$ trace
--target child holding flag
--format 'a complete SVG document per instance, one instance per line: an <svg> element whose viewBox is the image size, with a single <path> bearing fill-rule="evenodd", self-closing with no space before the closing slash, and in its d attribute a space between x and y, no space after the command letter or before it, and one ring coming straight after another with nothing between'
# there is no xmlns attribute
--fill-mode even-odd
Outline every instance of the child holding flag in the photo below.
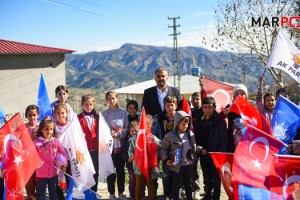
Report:
<svg viewBox="0 0 300 200"><path fill-rule="evenodd" d="M129 158L133 163L133 167L136 181L135 190L135 200L141 200L144 195L145 191L145 187L147 184L148 196L147 200L154 200L156 195L155 184L155 179L159 179L159 173L157 156L158 146L160 144L160 140L151 133L151 129L152 117L149 115L145 116L145 113L142 118L140 123L144 123L141 121L145 120L148 128L143 127L146 129L144 134L146 143L146 149L140 149L138 150L145 151L143 155L147 154L147 169L148 177L144 176L145 171L141 171L139 167L139 163L145 164L141 157L137 153L137 146L138 135L136 134L129 139L130 146L129 144L128 154ZM140 127L141 130L141 124ZM139 136L142 137L144 136Z"/></svg>
<svg viewBox="0 0 300 200"><path fill-rule="evenodd" d="M130 162L129 163L130 159L128 155L129 144L129 140L132 136L136 134L138 130L138 126L139 116L137 113L138 109L138 102L134 100L129 100L127 103L126 109L128 113L129 129L125 138L123 144L121 148L121 154L123 158L126 162L126 167L128 171L129 177L129 189L130 197L131 199L135 199L135 179L134 170L132 165L132 161ZM134 122L132 125L131 122Z"/></svg>
<svg viewBox="0 0 300 200"><path fill-rule="evenodd" d="M139 127L139 123L136 121L131 121L129 125L129 133L130 133L128 137L128 147L127 152L128 158L126 163L128 171L129 177L129 187L130 199L134 200L135 198L135 192L136 180L133 165L133 160L132 155L130 158L128 149L129 151L130 144L129 142L133 136L134 137L138 132ZM131 146L131 149L134 149L134 147L132 148ZM131 153L133 153L132 151Z"/></svg>
<svg viewBox="0 0 300 200"><path fill-rule="evenodd" d="M54 108L53 111L54 118L56 121L56 125L55 130L56 128L56 134L55 136L58 140L63 135L66 129L70 123L69 120L68 115L69 117L68 112L70 107L63 103L57 103ZM57 191L58 197L59 200L63 200L65 199L63 190L59 187L57 187ZM69 164L67 170L67 174L71 174L71 168ZM67 186L69 182L69 181L68 177L67 180Z"/></svg>
<svg viewBox="0 0 300 200"><path fill-rule="evenodd" d="M59 140L55 138L56 133L54 120L48 116L42 120L39 126L37 133L38 138L34 142L38 153L40 157L43 162L42 166L36 170L36 175L38 194L38 200L44 200L46 196L46 188L48 184L48 188L50 200L57 200L57 185L58 181L57 176L57 171L54 167L56 158L58 154L62 155L66 158L67 156L65 151ZM67 166L62 166L61 171L65 172Z"/></svg>
<svg viewBox="0 0 300 200"><path fill-rule="evenodd" d="M39 124L37 119L39 118L39 110L38 106L34 105L30 105L26 108L25 113L25 117L27 118L28 122L25 124L28 131L33 141L38 138L36 134L39 127ZM34 172L28 181L25 187L28 200L32 200L36 199L36 182L35 178L36 176L35 172Z"/></svg>
<svg viewBox="0 0 300 200"><path fill-rule="evenodd" d="M78 115L78 118L87 143L88 149L92 159L93 165L95 169L96 173L94 175L94 179L96 183L96 184L90 189L97 193L98 181L98 168L99 170L98 163L98 153L99 138L98 140L99 132L99 116L94 109L94 104L95 100L93 96L89 94L82 96L82 100L81 103L83 110L83 112Z"/></svg>
<svg viewBox="0 0 300 200"><path fill-rule="evenodd" d="M259 82L260 84L258 88L256 99L256 103L258 111L265 117L270 125L271 125L272 120L273 116L273 111L275 107L276 103L276 101L275 96L273 92L266 92L264 95L263 86L264 78L262 75L259 79Z"/></svg>
<svg viewBox="0 0 300 200"><path fill-rule="evenodd" d="M122 147L121 139L125 138L127 133L128 119L127 112L119 107L118 102L118 94L114 91L108 91L106 94L106 101L109 107L102 114L109 127L111 131L111 134L114 139L113 146L112 160L116 169L116 173L112 174L107 177L107 181L108 191L110 194L110 199L116 199L115 192L115 181L117 177L117 182L119 197L119 199L124 200L126 199L126 195L123 194L125 187L125 173L124 169L125 165L125 161L122 157L121 152L121 145Z"/></svg>

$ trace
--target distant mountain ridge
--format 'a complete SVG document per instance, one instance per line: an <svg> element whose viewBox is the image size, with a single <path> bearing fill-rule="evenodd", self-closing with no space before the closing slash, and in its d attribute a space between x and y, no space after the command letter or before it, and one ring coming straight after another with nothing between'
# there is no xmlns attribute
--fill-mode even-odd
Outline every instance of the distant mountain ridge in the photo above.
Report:
<svg viewBox="0 0 300 200"><path fill-rule="evenodd" d="M123 87L127 85L147 80L152 79L154 75L154 71L159 67L168 68L169 75L173 75L173 48L134 44L126 43L118 49L108 51L96 52L95 51L84 54L72 54L66 55L66 62L67 84L69 87L101 89L101 91ZM238 60L233 54L222 52L217 52L198 47L180 47L178 51L179 70L181 75L191 74L191 67L201 67L201 74L214 79L234 83L243 83L244 79L244 70L246 73L247 86L251 92L257 88L258 82L258 77L261 76L263 70L259 61L253 61L249 67L242 58L231 64L232 60Z"/></svg>

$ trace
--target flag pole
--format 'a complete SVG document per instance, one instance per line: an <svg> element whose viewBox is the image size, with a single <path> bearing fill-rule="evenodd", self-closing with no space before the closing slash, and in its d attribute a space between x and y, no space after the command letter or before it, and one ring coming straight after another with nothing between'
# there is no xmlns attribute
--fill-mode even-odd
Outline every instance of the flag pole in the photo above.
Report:
<svg viewBox="0 0 300 200"><path fill-rule="evenodd" d="M100 198L102 198L99 194L89 188L83 184L80 184L89 190ZM74 180L73 177L65 172L64 172L59 168L55 166L52 166L55 168L66 175Z"/></svg>
<svg viewBox="0 0 300 200"><path fill-rule="evenodd" d="M267 67L266 69L266 66L262 75L262 77L264 77Z"/></svg>

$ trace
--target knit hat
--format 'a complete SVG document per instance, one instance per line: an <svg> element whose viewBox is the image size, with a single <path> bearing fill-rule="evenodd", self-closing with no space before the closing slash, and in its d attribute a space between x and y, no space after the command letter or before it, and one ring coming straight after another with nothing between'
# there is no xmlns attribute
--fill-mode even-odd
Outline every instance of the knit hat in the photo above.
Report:
<svg viewBox="0 0 300 200"><path fill-rule="evenodd" d="M234 88L233 89L233 96L237 90L241 90L245 92L246 98L248 98L248 91L245 85L241 84L236 84Z"/></svg>

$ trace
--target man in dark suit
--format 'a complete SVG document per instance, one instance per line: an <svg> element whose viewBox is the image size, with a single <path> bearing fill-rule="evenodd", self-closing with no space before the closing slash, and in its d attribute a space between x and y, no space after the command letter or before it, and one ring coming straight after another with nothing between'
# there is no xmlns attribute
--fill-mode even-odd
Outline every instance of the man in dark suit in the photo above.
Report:
<svg viewBox="0 0 300 200"><path fill-rule="evenodd" d="M155 72L155 78L154 76L157 85L153 87L149 88L144 91L144 94L142 102L142 106L144 106L146 113L152 115L153 117L158 114L162 112L164 109L164 105L163 100L167 95L171 95L176 97L178 103L181 99L179 90L173 87L168 86L167 84L168 78L168 74L167 70L162 68L158 68Z"/></svg>

